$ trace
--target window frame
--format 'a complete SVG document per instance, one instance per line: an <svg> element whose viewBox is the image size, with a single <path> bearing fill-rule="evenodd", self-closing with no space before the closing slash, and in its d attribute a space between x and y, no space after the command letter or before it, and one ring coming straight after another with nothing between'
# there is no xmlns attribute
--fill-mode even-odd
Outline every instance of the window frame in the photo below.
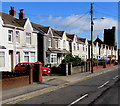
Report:
<svg viewBox="0 0 120 106"><path fill-rule="evenodd" d="M1 57L3 57L4 59L4 63L2 60L3 66L0 66L1 67L5 67L5 53L4 51L0 51L0 58ZM1 54L2 52L3 54L2 56Z"/></svg>
<svg viewBox="0 0 120 106"><path fill-rule="evenodd" d="M8 42L12 43L13 41L13 34L13 30L9 30L8 29ZM9 35L11 39L10 41L9 39ZM10 31L12 32L11 34L9 31Z"/></svg>
<svg viewBox="0 0 120 106"><path fill-rule="evenodd" d="M30 32L26 32L26 41L27 44L31 44L31 33ZM27 39L29 39L29 43L27 40Z"/></svg>

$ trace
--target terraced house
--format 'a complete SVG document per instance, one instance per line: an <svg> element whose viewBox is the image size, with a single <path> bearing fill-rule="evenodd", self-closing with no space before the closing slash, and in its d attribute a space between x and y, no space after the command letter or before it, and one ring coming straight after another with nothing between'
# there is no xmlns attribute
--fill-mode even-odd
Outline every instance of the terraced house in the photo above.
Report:
<svg viewBox="0 0 120 106"><path fill-rule="evenodd" d="M48 27L31 22L28 18L25 18L24 10L22 9L21 9L19 14L19 18L16 18L16 12L13 6L11 9L8 14L0 12L0 61L0 71L10 71L14 70L15 65L20 62L34 62L39 61L43 63L43 65L50 65L52 66L61 64L61 63L65 56L66 55L70 53L74 56L76 56L80 57L85 61L89 58L91 58L91 45L90 41L85 38L81 38L74 34L70 34L65 32L66 31L59 31L54 29L49 26ZM117 47L114 45L109 45L97 38L94 42L93 53L94 54L94 58L98 58L113 55L117 56ZM113 33L114 31L113 35L115 35L115 28L113 28ZM113 43L115 44L115 39ZM111 33L106 33L109 34Z"/></svg>
<svg viewBox="0 0 120 106"><path fill-rule="evenodd" d="M0 71L11 71L13 70L15 65L20 62L35 62L37 59L37 34L33 29L30 21L27 17L27 19L25 19L24 11L25 10L21 9L19 14L19 18L16 18L16 10L15 12L14 7L11 7L11 11L10 9L9 14L4 13L0 13L0 30L1 28L0 37Z"/></svg>

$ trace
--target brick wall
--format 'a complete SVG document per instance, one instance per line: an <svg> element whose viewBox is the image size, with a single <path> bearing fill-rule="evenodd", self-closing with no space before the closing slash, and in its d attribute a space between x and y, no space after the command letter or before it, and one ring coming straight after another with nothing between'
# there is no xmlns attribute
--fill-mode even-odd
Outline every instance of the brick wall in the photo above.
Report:
<svg viewBox="0 0 120 106"><path fill-rule="evenodd" d="M2 88L3 90L6 89L18 87L26 85L30 84L29 83L29 76L22 76L18 77L10 78L2 79ZM1 81L0 80L0 82L1 82Z"/></svg>

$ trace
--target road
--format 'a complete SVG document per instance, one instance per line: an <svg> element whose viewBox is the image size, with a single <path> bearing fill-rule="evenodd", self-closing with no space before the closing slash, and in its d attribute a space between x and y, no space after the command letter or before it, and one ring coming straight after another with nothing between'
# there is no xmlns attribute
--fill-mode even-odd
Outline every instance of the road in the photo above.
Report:
<svg viewBox="0 0 120 106"><path fill-rule="evenodd" d="M44 95L35 96L29 99L28 98L21 101L19 101L15 104L13 105L24 104L64 104L68 106L71 106L75 104L108 104L109 102L112 98L111 97L112 97L116 100L113 100L113 104L118 104L118 96L115 96L119 93L115 91L117 90L115 89L119 89L114 85L119 85L114 83L119 79L119 75L118 70L114 70L116 71L113 71L88 79L85 80L77 83L72 84L63 88L55 90L51 92L43 94ZM107 92L111 92L111 88L112 90L112 94ZM110 95L110 100L108 95L108 94ZM104 98L101 97L104 96ZM106 98L108 99L103 99ZM113 95L114 93L114 97ZM105 96L106 95L108 96Z"/></svg>
<svg viewBox="0 0 120 106"><path fill-rule="evenodd" d="M105 103L110 104L119 104L120 106L120 102L118 96L119 98L120 92L120 80L119 80L113 85L115 86L113 86L108 89L102 94L101 95L101 96L94 101L93 104L107 104Z"/></svg>

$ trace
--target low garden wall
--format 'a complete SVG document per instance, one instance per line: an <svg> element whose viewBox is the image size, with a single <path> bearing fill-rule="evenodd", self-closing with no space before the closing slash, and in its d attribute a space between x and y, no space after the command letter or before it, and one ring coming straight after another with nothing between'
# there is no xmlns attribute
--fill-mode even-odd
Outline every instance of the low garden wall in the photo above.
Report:
<svg viewBox="0 0 120 106"><path fill-rule="evenodd" d="M17 77L9 78L1 79L2 81L2 88L3 90L6 89L18 87L26 85L30 84L29 83L29 76L21 76ZM0 82L1 82L1 81L0 80Z"/></svg>

